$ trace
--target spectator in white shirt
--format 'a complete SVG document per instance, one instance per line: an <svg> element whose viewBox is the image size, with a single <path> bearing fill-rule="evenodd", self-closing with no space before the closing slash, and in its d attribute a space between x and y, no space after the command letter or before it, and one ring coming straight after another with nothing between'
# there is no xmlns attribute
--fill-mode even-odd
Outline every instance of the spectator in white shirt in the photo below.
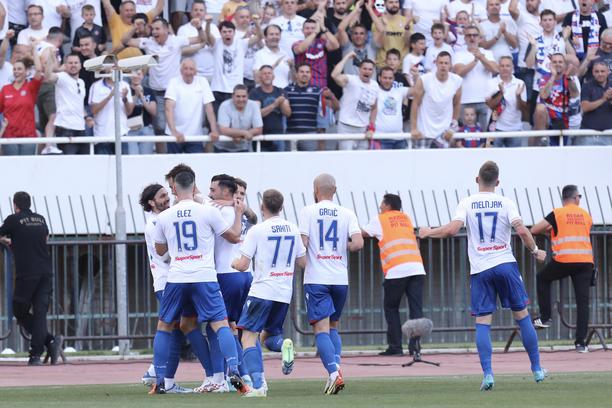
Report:
<svg viewBox="0 0 612 408"><path fill-rule="evenodd" d="M113 137L115 133L114 106L113 100L114 94L114 87L119 85L120 97L120 136L126 136L129 130L127 123L127 117L132 111L134 106L132 96L129 90L129 85L125 82L121 81L119 84L115 84L112 78L104 78L92 84L89 95L89 104L94 119L93 136ZM113 154L114 150L114 143L100 143L95 146L95 154Z"/></svg>
<svg viewBox="0 0 612 408"><path fill-rule="evenodd" d="M463 11L467 12L470 17L470 23L478 23L486 18L487 14L485 9L481 3L473 0L455 0L446 5L447 14L451 20L454 20L458 12Z"/></svg>
<svg viewBox="0 0 612 408"><path fill-rule="evenodd" d="M526 87L523 81L515 77L513 74L514 67L512 57L508 56L504 56L499 59L499 76L490 80L487 84L487 94L486 103L492 110L492 124L494 128L488 129L491 131L506 132L513 131L522 131L522 125L521 118L523 112L527 111L527 98ZM495 138L492 144L496 147L518 147L522 145L522 138L504 137L506 138Z"/></svg>
<svg viewBox="0 0 612 408"><path fill-rule="evenodd" d="M236 27L236 35L240 38L249 38L255 36L255 31L261 29L254 25L255 19L260 20L259 14L254 18L248 6L239 6L236 10L233 16L233 21ZM263 46L261 39L264 35L259 35L260 40L249 45L245 54L243 72L243 83L248 87L249 91L255 86L255 80L253 71L254 57L255 53L260 50Z"/></svg>
<svg viewBox="0 0 612 408"><path fill-rule="evenodd" d="M518 41L516 25L513 20L505 20L501 18L501 6L499 0L487 0L487 19L481 22L482 38L479 46L485 49L491 50L496 61L503 56L511 56L514 48L518 47Z"/></svg>
<svg viewBox="0 0 612 408"><path fill-rule="evenodd" d="M63 71L55 73L53 70L54 64L46 64L45 69L45 81L55 85L55 103L57 111L54 122L55 128L55 135L58 137L81 137L85 136L85 112L84 108L85 88L85 83L79 76L81 65L79 54L69 54L64 58ZM62 147L64 154L87 154L90 147L86 144L67 144Z"/></svg>
<svg viewBox="0 0 612 408"><path fill-rule="evenodd" d="M375 123L375 128L376 134L393 133L403 133L402 107L408 103L408 97L411 93L411 88L405 87L394 87L395 74L392 68L388 67L381 68L378 82L380 87L377 98L377 111ZM408 146L406 139L380 139L380 145L382 149L404 149ZM370 136L373 132L368 130L367 135Z"/></svg>
<svg viewBox="0 0 612 408"><path fill-rule="evenodd" d="M442 22L446 13L446 8L449 4L449 0L406 0L403 6L406 16L414 22L413 28L413 32L420 33L426 37L427 45L428 47L434 44L430 28L433 24Z"/></svg>
<svg viewBox="0 0 612 408"><path fill-rule="evenodd" d="M357 54L350 52L334 67L331 75L338 85L343 88L343 94L340 100L340 105L337 129L338 133L365 135L367 131L374 131L377 112L377 97L379 89L378 85L373 78L375 74L375 63L371 60L365 60L360 64L358 76L343 74L344 65ZM368 148L368 142L364 140L353 141L341 140L339 144L339 150L364 150Z"/></svg>
<svg viewBox="0 0 612 408"><path fill-rule="evenodd" d="M274 71L274 80L273 85L279 88L283 89L288 86L291 79L291 68L293 64L293 58L285 54L280 48L281 30L279 26L270 23L264 30L265 47L255 53L253 67L253 74L257 83L259 83L259 71L262 66L269 65L273 67Z"/></svg>
<svg viewBox="0 0 612 408"><path fill-rule="evenodd" d="M38 5L30 5L27 9L28 28L21 30L18 35L17 44L28 46L32 46L32 40L43 40L48 35L48 28L43 27L44 13L43 8Z"/></svg>
<svg viewBox="0 0 612 408"><path fill-rule="evenodd" d="M171 79L165 94L166 102L165 107L167 119L165 134L174 136L177 142L168 144L168 153L200 153L204 151L202 142L185 142L185 136L194 136L203 134L204 111L209 125L209 134L213 142L217 140L219 135L215 116L212 104L214 97L207 81L204 77L196 76L197 69L194 60L186 59L180 63L180 75Z"/></svg>
<svg viewBox="0 0 612 408"><path fill-rule="evenodd" d="M436 67L435 63L437 56L440 52L445 51L449 53L452 57L454 54L452 47L444 41L446 34L446 29L443 23L434 23L431 27L431 35L433 42L432 46L428 46L426 50L424 63L426 72L435 71Z"/></svg>
<svg viewBox="0 0 612 408"><path fill-rule="evenodd" d="M199 43L182 49L182 56L192 58L196 63L199 76L203 76L211 83L214 71L214 58L213 49L205 43ZM207 14L207 10L203 0L193 0L192 4L190 17L197 20L204 21ZM199 35L197 29L189 21L178 29L177 36L192 37ZM216 25L210 24L210 35L214 36L216 39L220 39L220 32Z"/></svg>
<svg viewBox="0 0 612 408"><path fill-rule="evenodd" d="M278 25L282 31L280 46L281 50L287 55L293 55L292 48L293 44L304 39L303 30L303 24L306 20L304 17L297 15L297 0L282 0L281 6L282 8L281 15L271 20L270 24Z"/></svg>
<svg viewBox="0 0 612 408"><path fill-rule="evenodd" d="M510 0L509 11L513 19L517 25L518 41L519 45L517 78L523 80L526 86L528 97L531 97L534 82L535 70L527 67L525 60L530 41L529 40L530 36L535 39L542 34L542 29L540 25L540 0L525 0L524 5L519 5L519 0ZM535 107L533 104L530 104L529 119L531 123Z"/></svg>
<svg viewBox="0 0 612 408"><path fill-rule="evenodd" d="M132 38L135 32L134 28L127 32L122 39L123 45L127 47L136 47L143 50L148 54L155 55L159 58L158 63L149 69L149 87L156 93L157 113L154 122L154 129L157 135L162 133L166 127L165 109L164 105L165 101L164 95L168 86L170 79L179 75L181 57L183 48L202 42L206 42L206 34L199 19L195 18L191 20L191 25L197 29L198 35L193 37L171 36L169 23L161 17L156 17L151 24L151 37L138 39Z"/></svg>
<svg viewBox="0 0 612 408"><path fill-rule="evenodd" d="M413 147L424 148L429 146L429 140L434 140L432 147L449 147L449 143L452 139L454 131L458 129L458 118L460 113L461 99L461 92L462 77L450 72L452 65L452 57L447 51L441 51L436 58L436 70L422 75L417 81L416 85L412 91L413 97L411 108L411 134L413 141Z"/></svg>
<svg viewBox="0 0 612 408"><path fill-rule="evenodd" d="M467 47L467 51L462 51L455 54L455 63L453 69L455 73L463 78L461 101L462 107L469 106L474 107L477 113L479 123L482 129L487 129L490 112L488 107L485 102L486 96L486 90L482 85L499 72L491 51L479 47L480 33L478 26L467 26L464 31Z"/></svg>
<svg viewBox="0 0 612 408"><path fill-rule="evenodd" d="M49 29L52 27L64 27L64 20L69 20L71 16L70 9L65 0L26 0L26 5L37 5L44 9L44 20L41 22L45 29Z"/></svg>
<svg viewBox="0 0 612 408"><path fill-rule="evenodd" d="M557 26L556 27L556 32L560 32L562 29L562 23L566 15L571 13L575 10L578 5L578 0L542 0L542 10L547 10L545 9L551 10L555 13L556 17Z"/></svg>

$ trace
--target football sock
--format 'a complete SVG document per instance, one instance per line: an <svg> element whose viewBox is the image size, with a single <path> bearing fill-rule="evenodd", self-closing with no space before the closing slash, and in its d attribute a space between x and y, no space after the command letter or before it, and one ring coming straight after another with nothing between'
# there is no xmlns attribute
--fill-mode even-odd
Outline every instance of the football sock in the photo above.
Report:
<svg viewBox="0 0 612 408"><path fill-rule="evenodd" d="M167 378L174 378L179 362L180 358L181 348L184 340L184 336L180 329L174 329L171 334L170 345L169 343L168 360L165 376Z"/></svg>
<svg viewBox="0 0 612 408"><path fill-rule="evenodd" d="M244 364L243 363L243 351L239 336L235 335L234 338L236 346L237 355L238 361L238 366L239 372L241 376L242 376L249 373L248 372Z"/></svg>
<svg viewBox="0 0 612 408"><path fill-rule="evenodd" d="M248 347L244 352L244 362L249 373L254 387L256 389L262 388L263 378L263 362L260 354L256 347Z"/></svg>
<svg viewBox="0 0 612 408"><path fill-rule="evenodd" d="M236 348L236 344L231 329L228 327L221 327L216 332L218 339L219 347L224 358L227 364L230 374L234 374L238 372L238 360Z"/></svg>
<svg viewBox="0 0 612 408"><path fill-rule="evenodd" d="M330 331L329 335L335 350L335 360L337 365L339 366L341 361L341 359L342 343L341 338L337 330L332 328Z"/></svg>
<svg viewBox="0 0 612 408"><path fill-rule="evenodd" d="M265 343L266 348L271 351L277 352L281 352L282 342L283 344L283 339L281 335L274 335L276 336L271 336L267 338L266 339L264 343Z"/></svg>
<svg viewBox="0 0 612 408"><path fill-rule="evenodd" d="M207 342L202 333L199 327L196 328L186 335L186 336L189 341L196 356L200 362L205 371L207 377L213 374L210 351Z"/></svg>
<svg viewBox="0 0 612 408"><path fill-rule="evenodd" d="M166 390L170 389L174 386L175 382L174 377L170 378L166 377L164 378L165 388Z"/></svg>
<svg viewBox="0 0 612 408"><path fill-rule="evenodd" d="M527 316L522 319L517 321L520 329L522 342L524 347L528 354L531 364L531 371L537 371L541 370L540 363L540 359L538 345L538 339L536 331L531 320L530 316Z"/></svg>
<svg viewBox="0 0 612 408"><path fill-rule="evenodd" d="M157 380L157 384L163 384L169 352L169 347L171 339L171 334L172 333L160 330L157 330L156 334L154 339L153 348L154 353L153 362L155 369Z"/></svg>
<svg viewBox="0 0 612 408"><path fill-rule="evenodd" d="M331 374L337 371L337 367L334 355L335 353L334 347L329 334L329 333L322 332L324 333L318 333L315 337L316 346L319 353L320 358L326 370Z"/></svg>
<svg viewBox="0 0 612 408"><path fill-rule="evenodd" d="M220 373L225 374L224 363L224 359L219 347L219 344L217 335L211 327L210 325L207 325L206 329L208 341L210 349L210 355L212 366L212 373L216 374Z"/></svg>
<svg viewBox="0 0 612 408"><path fill-rule="evenodd" d="M490 336L490 325L486 324L482 324L476 323L476 344L479 355L481 365L484 375L493 374L492 369L491 363L492 351L492 346Z"/></svg>

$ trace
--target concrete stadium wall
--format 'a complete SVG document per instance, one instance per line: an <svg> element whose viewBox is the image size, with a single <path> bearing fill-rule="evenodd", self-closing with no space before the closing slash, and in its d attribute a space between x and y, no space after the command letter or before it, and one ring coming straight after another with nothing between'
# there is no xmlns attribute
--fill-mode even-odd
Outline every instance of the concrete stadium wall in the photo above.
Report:
<svg viewBox="0 0 612 408"><path fill-rule="evenodd" d="M404 208L413 218L416 225L438 225L449 221L459 200L477 189L474 179L481 164L487 160L497 161L501 170L499 192L516 200L525 222L533 225L555 206L560 205L560 190L564 184L578 184L585 198L582 205L591 212L596 224L612 224L611 176L612 172L612 147L572 147L566 148L477 149L328 152L307 153L303 152L276 153L124 156L124 186L128 233L141 233L144 225L144 216L138 204L139 193L146 184L154 182L164 183L163 176L173 165L182 162L189 164L196 171L200 188L206 192L210 176L219 173L226 173L241 177L248 182L248 201L251 208L258 208L260 195L267 188L277 188L285 194L285 215L294 222L302 207L313 202L311 181L318 173L327 172L336 176L338 187L338 202L355 210L362 225L376 214L379 201L385 192L399 192L404 201ZM114 227L115 191L115 164L113 156L40 156L36 157L0 157L2 180L0 184L0 217L4 218L11 213L11 196L15 191L24 190L32 194L36 211L49 218L53 235L94 234L113 234Z"/></svg>

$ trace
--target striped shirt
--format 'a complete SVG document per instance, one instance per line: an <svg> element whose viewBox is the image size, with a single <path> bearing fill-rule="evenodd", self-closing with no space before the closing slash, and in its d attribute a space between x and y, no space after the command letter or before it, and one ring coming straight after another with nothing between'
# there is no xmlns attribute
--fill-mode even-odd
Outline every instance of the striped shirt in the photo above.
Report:
<svg viewBox="0 0 612 408"><path fill-rule="evenodd" d="M316 86L301 87L296 85L290 85L284 89L284 95L289 101L293 115L287 118L287 133L315 133L317 128L317 117L321 93L321 89Z"/></svg>
<svg viewBox="0 0 612 408"><path fill-rule="evenodd" d="M321 38L317 38L307 49L304 53L298 54L294 52L295 62L295 66L298 66L299 64L304 62L308 63L311 67L312 76L309 85L323 88L327 87L327 60L326 39ZM299 41L294 44L294 47L299 44L304 41Z"/></svg>

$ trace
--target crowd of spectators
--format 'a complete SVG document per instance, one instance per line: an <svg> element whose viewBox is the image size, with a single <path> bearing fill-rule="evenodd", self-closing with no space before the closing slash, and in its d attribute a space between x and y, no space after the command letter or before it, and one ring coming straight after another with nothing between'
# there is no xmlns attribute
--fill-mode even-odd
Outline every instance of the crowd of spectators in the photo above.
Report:
<svg viewBox="0 0 612 408"><path fill-rule="evenodd" d="M252 138L262 134L314 134L297 143L298 150L406 149L406 139L383 138L385 133L411 132L413 148L467 148L559 145L559 138L481 138L466 133L556 129L611 130L612 98L612 13L606 0L437 0L111 0L0 0L0 130L3 138L114 136L113 89L120 87L120 127L122 135L174 135L176 143L125 143L122 150L128 154L252 151ZM158 55L159 63L116 84L109 78L97 78L82 67L85 60L108 52L120 59L145 54ZM44 145L2 144L2 155L57 154L85 154L90 150L87 144ZM595 135L563 140L566 145L612 145L612 136ZM316 140L316 133L357 134L358 140ZM290 142L271 141L261 144L264 151L284 151L290 149ZM185 141L188 136L209 134L213 141L210 145ZM114 144L96 143L95 153L113 154ZM219 140L219 135L230 136L232 141Z"/></svg>

